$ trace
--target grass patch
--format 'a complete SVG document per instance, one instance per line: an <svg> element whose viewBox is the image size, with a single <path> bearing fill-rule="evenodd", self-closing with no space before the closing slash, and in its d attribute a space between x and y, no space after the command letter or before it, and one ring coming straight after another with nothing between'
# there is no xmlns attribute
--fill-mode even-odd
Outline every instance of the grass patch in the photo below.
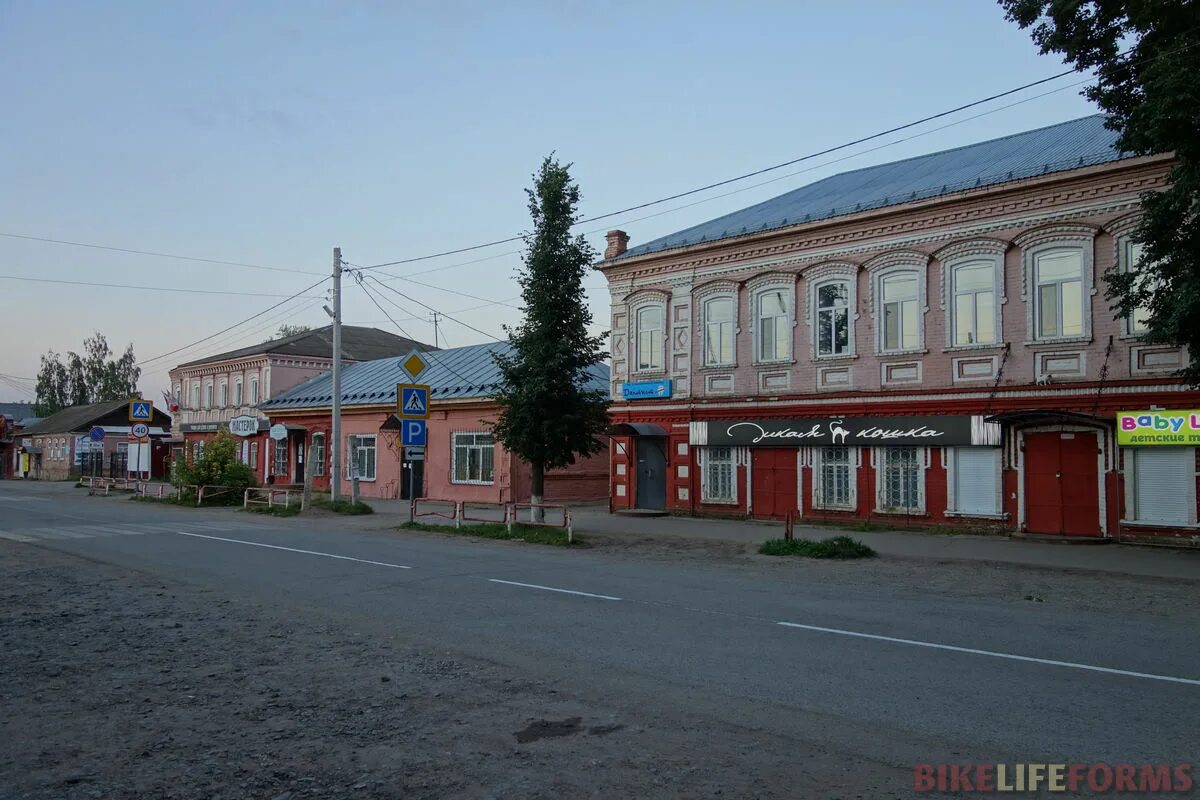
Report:
<svg viewBox="0 0 1200 800"><path fill-rule="evenodd" d="M837 559L843 560L874 557L877 552L861 542L848 536L838 536L817 541L806 539L796 539L792 540L776 539L766 541L759 548L760 554L777 556L797 555L812 558Z"/></svg>
<svg viewBox="0 0 1200 800"><path fill-rule="evenodd" d="M328 510L334 513L350 515L361 515L374 513L373 508L367 504L360 501L355 501L347 499L341 499L335 502L327 497L314 497L312 506Z"/></svg>
<svg viewBox="0 0 1200 800"><path fill-rule="evenodd" d="M133 494L128 498L136 502L166 504L187 507L196 507L196 498L194 494L186 495L179 497L168 497L144 496Z"/></svg>
<svg viewBox="0 0 1200 800"><path fill-rule="evenodd" d="M521 541L538 544L561 546L572 546L580 544L579 538L574 536L574 541L568 541L566 530L562 528L552 528L519 524L513 524L511 533L503 523L485 523L466 525L458 528L448 525L439 525L415 522L401 524L400 529L436 532L446 534L457 534L491 539Z"/></svg>
<svg viewBox="0 0 1200 800"><path fill-rule="evenodd" d="M301 505L298 503L285 506L281 505L251 505L246 507L244 511L269 515L279 517L292 517L301 514Z"/></svg>

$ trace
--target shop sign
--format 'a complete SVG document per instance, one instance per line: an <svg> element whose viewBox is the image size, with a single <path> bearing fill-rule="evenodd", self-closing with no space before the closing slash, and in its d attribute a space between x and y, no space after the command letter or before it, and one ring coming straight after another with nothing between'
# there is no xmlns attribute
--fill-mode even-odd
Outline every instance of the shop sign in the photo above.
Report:
<svg viewBox="0 0 1200 800"><path fill-rule="evenodd" d="M1130 411L1117 413L1117 443L1121 446L1200 446L1200 410L1168 410L1148 411Z"/></svg>
<svg viewBox="0 0 1200 800"><path fill-rule="evenodd" d="M185 433L198 433L217 432L221 427L221 423L185 423L180 426L180 432Z"/></svg>
<svg viewBox="0 0 1200 800"><path fill-rule="evenodd" d="M245 437L255 435L258 431L260 425L257 417L245 415L230 418L228 425L230 433L237 436Z"/></svg>
<svg viewBox="0 0 1200 800"><path fill-rule="evenodd" d="M672 380L645 381L622 384L622 396L624 400L647 399L669 399L672 395Z"/></svg>
<svg viewBox="0 0 1200 800"><path fill-rule="evenodd" d="M943 416L835 417L780 420L776 419L736 420L691 423L689 441L695 446L750 446L773 447L846 446L880 447L885 446L984 446L999 447L1002 441L1000 424L986 421L983 416Z"/></svg>
<svg viewBox="0 0 1200 800"><path fill-rule="evenodd" d="M288 436L287 428L282 424L274 424L269 430L269 436L272 440L279 441L286 439Z"/></svg>

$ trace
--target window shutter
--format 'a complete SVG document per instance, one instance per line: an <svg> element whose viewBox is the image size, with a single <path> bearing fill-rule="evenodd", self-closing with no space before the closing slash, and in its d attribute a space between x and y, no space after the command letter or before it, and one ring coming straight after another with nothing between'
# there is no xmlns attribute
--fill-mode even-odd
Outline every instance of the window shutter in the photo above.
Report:
<svg viewBox="0 0 1200 800"><path fill-rule="evenodd" d="M997 506L998 489L997 484L999 473L998 465L1000 454L1000 448L966 447L955 448L955 510L964 514L999 514Z"/></svg>
<svg viewBox="0 0 1200 800"><path fill-rule="evenodd" d="M1194 480L1195 466L1193 448L1179 447L1145 447L1134 449L1135 467L1135 509L1137 521L1187 524L1188 518L1187 499L1189 495L1189 482Z"/></svg>

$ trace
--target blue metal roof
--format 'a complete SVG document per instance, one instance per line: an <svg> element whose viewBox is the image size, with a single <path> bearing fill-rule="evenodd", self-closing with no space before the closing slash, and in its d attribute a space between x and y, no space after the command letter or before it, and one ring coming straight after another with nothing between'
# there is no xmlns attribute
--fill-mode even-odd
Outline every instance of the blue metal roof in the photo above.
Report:
<svg viewBox="0 0 1200 800"><path fill-rule="evenodd" d="M1114 161L1128 156L1116 148L1117 133L1104 127L1105 116L1100 114L966 146L834 175L755 205L637 246L607 263L684 246L700 244L930 198L963 190L994 185L1050 173Z"/></svg>
<svg viewBox="0 0 1200 800"><path fill-rule="evenodd" d="M493 353L509 353L513 350L508 343L489 343L424 353L430 367L420 377L420 381L431 386L431 401L491 397L500 381L500 373L492 357ZM346 365L343 370L341 392L343 406L390 404L396 403L396 384L408 382L400 366L400 358L393 357ZM332 402L332 374L325 372L259 405L259 409L317 408L330 406ZM609 369L605 364L594 368L587 388L608 391Z"/></svg>

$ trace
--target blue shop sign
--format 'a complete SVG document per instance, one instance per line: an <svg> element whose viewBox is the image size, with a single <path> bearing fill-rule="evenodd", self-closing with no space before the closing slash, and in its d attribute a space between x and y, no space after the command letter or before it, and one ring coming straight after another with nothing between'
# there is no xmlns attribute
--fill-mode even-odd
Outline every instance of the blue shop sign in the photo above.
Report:
<svg viewBox="0 0 1200 800"><path fill-rule="evenodd" d="M624 400L651 399L669 399L672 395L672 380L665 380L624 383L622 389L622 395Z"/></svg>

